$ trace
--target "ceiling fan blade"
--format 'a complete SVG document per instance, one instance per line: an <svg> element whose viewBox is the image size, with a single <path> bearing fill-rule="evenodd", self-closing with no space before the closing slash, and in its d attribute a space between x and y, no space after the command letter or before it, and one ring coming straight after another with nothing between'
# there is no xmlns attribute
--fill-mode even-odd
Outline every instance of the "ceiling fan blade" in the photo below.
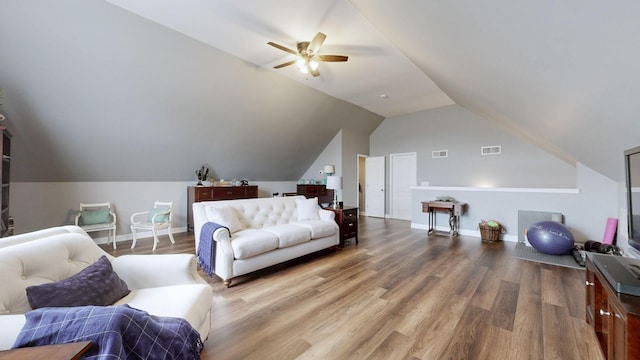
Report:
<svg viewBox="0 0 640 360"><path fill-rule="evenodd" d="M324 42L326 38L326 35L321 32L318 32L311 42L309 44L307 51L310 54L315 54L317 53Z"/></svg>
<svg viewBox="0 0 640 360"><path fill-rule="evenodd" d="M286 52L294 55L298 55L298 52L273 42L268 42L267 44Z"/></svg>
<svg viewBox="0 0 640 360"><path fill-rule="evenodd" d="M293 60L286 62L276 66L274 66L275 69L279 69L284 67L289 66L295 63L298 60Z"/></svg>
<svg viewBox="0 0 640 360"><path fill-rule="evenodd" d="M343 62L348 60L348 56L338 55L319 55L317 56L319 61L328 62Z"/></svg>

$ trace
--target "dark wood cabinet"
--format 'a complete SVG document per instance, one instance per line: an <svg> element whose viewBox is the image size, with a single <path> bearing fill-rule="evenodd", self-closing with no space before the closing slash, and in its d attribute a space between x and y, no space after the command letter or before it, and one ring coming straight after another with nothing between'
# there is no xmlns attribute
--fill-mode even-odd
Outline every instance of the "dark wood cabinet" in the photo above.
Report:
<svg viewBox="0 0 640 360"><path fill-rule="evenodd" d="M195 202L209 201L230 200L256 198L258 197L258 186L248 186L194 186L188 187L187 210L187 231L193 231L194 227L193 218L193 209L192 204Z"/></svg>
<svg viewBox="0 0 640 360"><path fill-rule="evenodd" d="M619 293L615 291L587 254L586 265L586 320L593 328L606 358L612 360L626 359L624 360L640 359L640 297Z"/></svg>
<svg viewBox="0 0 640 360"><path fill-rule="evenodd" d="M358 244L358 207L344 207L341 209L325 208L335 213L335 220L338 225L340 229L340 245L342 248L345 244L345 240L352 238L356 238L355 239L356 244Z"/></svg>
<svg viewBox="0 0 640 360"><path fill-rule="evenodd" d="M297 184L297 195L303 195L308 198L312 198L317 197L319 204L328 204L332 203L334 195L334 190L326 189L326 185L318 184Z"/></svg>

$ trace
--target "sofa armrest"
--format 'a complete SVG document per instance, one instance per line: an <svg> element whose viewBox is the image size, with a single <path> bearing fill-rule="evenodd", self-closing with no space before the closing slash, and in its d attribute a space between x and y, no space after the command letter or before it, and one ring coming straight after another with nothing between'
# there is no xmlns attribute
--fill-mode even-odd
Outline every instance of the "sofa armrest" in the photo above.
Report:
<svg viewBox="0 0 640 360"><path fill-rule="evenodd" d="M117 257L112 261L113 268L120 278L126 282L129 288L133 290L138 289L184 284L206 283L197 272L197 266L196 257L191 254L160 254L156 255L125 255Z"/></svg>
<svg viewBox="0 0 640 360"><path fill-rule="evenodd" d="M219 228L214 231L213 235L213 239L216 243L218 251L216 255L216 264L215 273L224 280L229 279L233 277L233 266L234 256L233 249L231 245L231 237L228 230L225 228Z"/></svg>
<svg viewBox="0 0 640 360"><path fill-rule="evenodd" d="M334 221L335 219L335 214L333 211L322 209L319 210L319 215L321 220L327 220Z"/></svg>

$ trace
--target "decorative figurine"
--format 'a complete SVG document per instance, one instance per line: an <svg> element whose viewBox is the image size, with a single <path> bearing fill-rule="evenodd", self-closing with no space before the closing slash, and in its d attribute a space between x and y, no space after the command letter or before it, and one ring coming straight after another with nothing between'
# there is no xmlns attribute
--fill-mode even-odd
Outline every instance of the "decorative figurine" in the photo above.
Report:
<svg viewBox="0 0 640 360"><path fill-rule="evenodd" d="M206 180L209 172L209 168L204 166L202 166L201 169L195 171L196 176L197 174L198 184L197 182L196 186L203 186L203 185L202 181Z"/></svg>

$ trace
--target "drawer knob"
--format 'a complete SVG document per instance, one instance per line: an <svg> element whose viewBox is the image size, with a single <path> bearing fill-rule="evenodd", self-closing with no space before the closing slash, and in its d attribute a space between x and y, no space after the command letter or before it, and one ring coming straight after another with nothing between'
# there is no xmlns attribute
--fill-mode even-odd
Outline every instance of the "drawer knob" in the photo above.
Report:
<svg viewBox="0 0 640 360"><path fill-rule="evenodd" d="M585 281L585 285L588 286L594 286L595 284L593 282Z"/></svg>
<svg viewBox="0 0 640 360"><path fill-rule="evenodd" d="M603 310L604 309L600 309L599 311L600 315L605 316L611 316L611 313Z"/></svg>

